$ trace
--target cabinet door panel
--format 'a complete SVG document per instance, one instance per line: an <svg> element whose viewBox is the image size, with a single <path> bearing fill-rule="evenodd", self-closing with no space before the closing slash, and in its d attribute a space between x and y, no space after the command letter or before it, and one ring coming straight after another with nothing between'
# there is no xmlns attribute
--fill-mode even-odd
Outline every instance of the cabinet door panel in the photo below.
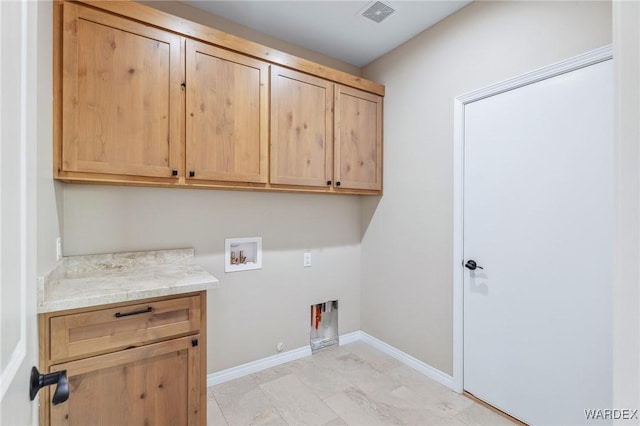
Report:
<svg viewBox="0 0 640 426"><path fill-rule="evenodd" d="M191 344L193 339L199 339L197 335L110 354L52 366L50 372L66 370L68 378L69 398L65 403L50 407L51 425L61 425L193 425L199 423L200 383L200 373L199 346Z"/></svg>
<svg viewBox="0 0 640 426"><path fill-rule="evenodd" d="M326 186L332 175L332 119L331 112L333 83L325 80L272 65L271 80L272 87L271 100L271 183L312 186Z"/></svg>
<svg viewBox="0 0 640 426"><path fill-rule="evenodd" d="M63 56L63 130L62 171L102 173L158 177L172 177L172 169L178 169L184 116L181 100L181 85L183 77L182 41L180 37L154 28L98 11L69 3L64 3Z"/></svg>
<svg viewBox="0 0 640 426"><path fill-rule="evenodd" d="M340 188L353 189L382 190L382 97L351 88L336 85L335 102L335 142L334 146L335 152L335 181L340 183Z"/></svg>
<svg viewBox="0 0 640 426"><path fill-rule="evenodd" d="M268 129L268 64L263 62L202 43L187 40L187 169L195 173L194 179L263 183L267 181Z"/></svg>

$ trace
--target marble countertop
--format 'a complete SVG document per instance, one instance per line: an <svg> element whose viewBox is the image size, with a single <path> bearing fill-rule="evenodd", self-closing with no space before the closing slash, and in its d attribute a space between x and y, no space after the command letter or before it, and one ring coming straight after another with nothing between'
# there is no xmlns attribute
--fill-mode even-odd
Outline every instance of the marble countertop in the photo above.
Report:
<svg viewBox="0 0 640 426"><path fill-rule="evenodd" d="M48 275L38 278L38 312L42 313L157 297L206 290L218 287L218 280L201 267L194 263L194 249L169 250L64 257Z"/></svg>

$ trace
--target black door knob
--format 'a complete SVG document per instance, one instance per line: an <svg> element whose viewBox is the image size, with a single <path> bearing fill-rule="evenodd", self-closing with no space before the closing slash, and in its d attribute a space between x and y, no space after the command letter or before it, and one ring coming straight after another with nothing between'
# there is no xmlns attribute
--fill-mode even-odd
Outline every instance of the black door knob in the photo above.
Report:
<svg viewBox="0 0 640 426"><path fill-rule="evenodd" d="M476 261L472 260L468 260L464 266L469 269L472 270L478 269L482 269L484 268L478 265L477 265Z"/></svg>
<svg viewBox="0 0 640 426"><path fill-rule="evenodd" d="M30 399L33 400L38 392L42 387L54 385L55 383L56 387L52 400L52 404L56 405L66 401L69 397L69 390L66 370L47 374L40 374L37 368L34 366L31 371L30 380Z"/></svg>

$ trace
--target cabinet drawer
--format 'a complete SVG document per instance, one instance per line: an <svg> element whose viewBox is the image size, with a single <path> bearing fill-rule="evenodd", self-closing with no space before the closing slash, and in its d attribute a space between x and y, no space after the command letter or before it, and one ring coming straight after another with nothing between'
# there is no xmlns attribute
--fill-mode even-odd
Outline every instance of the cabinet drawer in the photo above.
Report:
<svg viewBox="0 0 640 426"><path fill-rule="evenodd" d="M50 318L50 345L51 351L49 358L51 362L57 362L137 346L164 339L200 331L201 305L200 295L135 304L113 308L66 315Z"/></svg>

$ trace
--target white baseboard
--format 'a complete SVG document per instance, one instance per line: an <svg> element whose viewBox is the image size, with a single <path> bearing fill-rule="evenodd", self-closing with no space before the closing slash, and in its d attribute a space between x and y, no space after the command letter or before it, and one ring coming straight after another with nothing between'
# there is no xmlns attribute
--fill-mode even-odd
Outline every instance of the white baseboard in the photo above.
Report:
<svg viewBox="0 0 640 426"><path fill-rule="evenodd" d="M340 336L339 339L339 344L342 345L351 343L357 341L361 340L362 332L360 331L356 331L354 332L348 333Z"/></svg>
<svg viewBox="0 0 640 426"><path fill-rule="evenodd" d="M244 364L214 373L207 375L207 387L209 387L229 381L273 367L311 355L311 346L305 346L300 348L292 350Z"/></svg>
<svg viewBox="0 0 640 426"><path fill-rule="evenodd" d="M453 377L441 371L386 343L364 332L360 332L362 341L365 342L384 353L396 359L411 368L453 390Z"/></svg>
<svg viewBox="0 0 640 426"><path fill-rule="evenodd" d="M428 377L452 389L453 389L453 378L439 370L395 348L368 334L361 331L356 331L339 337L340 346L358 341L362 341L368 344ZM207 375L207 387L213 386L270 368L292 361L309 356L312 354L310 345L299 348L244 364L218 372Z"/></svg>

